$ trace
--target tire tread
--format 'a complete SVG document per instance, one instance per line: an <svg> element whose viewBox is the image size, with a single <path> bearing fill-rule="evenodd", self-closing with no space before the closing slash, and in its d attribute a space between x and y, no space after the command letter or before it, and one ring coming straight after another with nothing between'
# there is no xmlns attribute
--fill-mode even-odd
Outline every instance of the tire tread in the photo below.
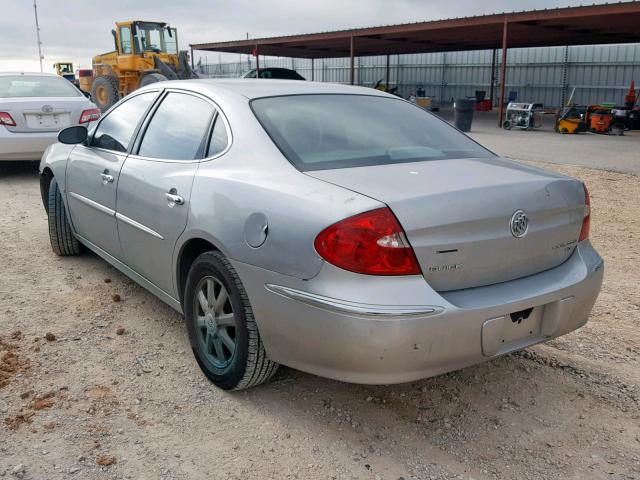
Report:
<svg viewBox="0 0 640 480"><path fill-rule="evenodd" d="M64 203L56 180L54 177L50 183L48 195L48 227L51 246L55 254L61 256L67 256L78 255L80 252L80 246L78 241L74 236L67 218Z"/></svg>

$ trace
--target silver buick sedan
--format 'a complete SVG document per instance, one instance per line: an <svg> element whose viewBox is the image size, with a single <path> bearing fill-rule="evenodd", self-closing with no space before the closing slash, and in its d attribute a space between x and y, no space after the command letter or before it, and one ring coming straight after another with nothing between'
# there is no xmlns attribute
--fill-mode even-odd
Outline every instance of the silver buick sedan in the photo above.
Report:
<svg viewBox="0 0 640 480"><path fill-rule="evenodd" d="M268 380L281 364L330 378L372 384L406 382L458 369L571 332L585 324L601 287L604 262L589 242L590 204L586 186L578 180L500 158L427 111L394 96L371 89L310 82L272 80L188 81L154 83L129 95L105 114L95 128L68 127L45 153L40 166L42 199L48 214L51 245L57 255L77 255L86 246L184 315L195 359L209 379L222 389L243 389Z"/></svg>

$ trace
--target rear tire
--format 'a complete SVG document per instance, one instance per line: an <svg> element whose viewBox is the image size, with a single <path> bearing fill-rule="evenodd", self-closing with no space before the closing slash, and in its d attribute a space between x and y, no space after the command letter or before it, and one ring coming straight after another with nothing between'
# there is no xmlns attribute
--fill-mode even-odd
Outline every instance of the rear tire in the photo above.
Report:
<svg viewBox="0 0 640 480"><path fill-rule="evenodd" d="M80 244L73 234L67 218L63 201L56 179L52 178L48 193L48 222L50 242L55 255L64 256L78 255L80 252Z"/></svg>
<svg viewBox="0 0 640 480"><path fill-rule="evenodd" d="M167 77L159 73L149 73L144 76L141 80L139 84L140 88L150 84L162 81L167 81L168 79Z"/></svg>
<svg viewBox="0 0 640 480"><path fill-rule="evenodd" d="M278 369L278 364L269 360L260 336L246 292L239 277L230 263L220 252L212 251L201 254L192 264L186 281L184 301L184 312L191 345L197 362L204 373L216 386L225 390L239 390L256 386L270 379Z"/></svg>
<svg viewBox="0 0 640 480"><path fill-rule="evenodd" d="M119 88L118 81L115 77L109 76L99 76L94 79L91 89L91 94L92 100L103 112L107 110L119 100Z"/></svg>

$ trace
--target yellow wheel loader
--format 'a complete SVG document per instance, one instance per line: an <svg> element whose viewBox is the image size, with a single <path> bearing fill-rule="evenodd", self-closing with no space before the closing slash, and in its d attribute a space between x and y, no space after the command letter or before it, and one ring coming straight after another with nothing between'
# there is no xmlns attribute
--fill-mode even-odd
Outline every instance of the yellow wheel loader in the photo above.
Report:
<svg viewBox="0 0 640 480"><path fill-rule="evenodd" d="M54 68L57 75L62 77L70 81L75 84L76 78L74 73L73 64L70 62L58 62L53 64L53 68Z"/></svg>
<svg viewBox="0 0 640 480"><path fill-rule="evenodd" d="M162 22L136 21L116 22L116 29L112 31L116 50L93 57L93 75L89 81L85 80L91 87L91 95L94 102L103 112L127 94L141 87L155 82L167 80L199 78L190 66L187 51L178 51L177 30Z"/></svg>

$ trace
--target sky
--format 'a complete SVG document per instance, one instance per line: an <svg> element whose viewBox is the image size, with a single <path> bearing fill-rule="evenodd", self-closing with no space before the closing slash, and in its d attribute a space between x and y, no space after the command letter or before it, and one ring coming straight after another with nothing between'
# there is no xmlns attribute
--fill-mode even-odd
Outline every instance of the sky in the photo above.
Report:
<svg viewBox="0 0 640 480"><path fill-rule="evenodd" d="M75 67L90 68L93 55L113 50L112 30L116 21L134 20L164 21L177 28L180 49L188 49L189 43L243 39L248 35L252 38L324 31L348 28L383 25L504 12L593 4L592 0L346 0L136 0L37 0L45 72L53 72L52 63L59 61L73 61ZM39 71L38 55L33 0L0 0L0 71ZM222 61L235 61L238 56L225 55ZM218 54L208 54L209 62L218 61ZM195 52L196 60L206 54Z"/></svg>

